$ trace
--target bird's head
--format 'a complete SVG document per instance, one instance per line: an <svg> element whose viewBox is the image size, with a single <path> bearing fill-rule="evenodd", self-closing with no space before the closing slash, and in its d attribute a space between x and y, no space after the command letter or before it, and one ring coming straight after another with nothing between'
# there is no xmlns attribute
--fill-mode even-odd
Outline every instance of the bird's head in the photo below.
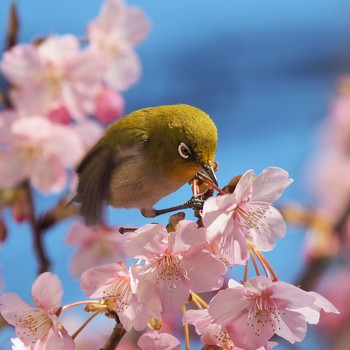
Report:
<svg viewBox="0 0 350 350"><path fill-rule="evenodd" d="M151 153L155 155L155 160L160 171L168 177L180 183L186 183L195 176L199 172L216 184L217 184L214 168L215 162L214 162L217 144L217 130L215 125L208 115L200 109L192 106L180 104L181 105L160 106L154 112L158 115L152 119L152 131L149 140Z"/></svg>

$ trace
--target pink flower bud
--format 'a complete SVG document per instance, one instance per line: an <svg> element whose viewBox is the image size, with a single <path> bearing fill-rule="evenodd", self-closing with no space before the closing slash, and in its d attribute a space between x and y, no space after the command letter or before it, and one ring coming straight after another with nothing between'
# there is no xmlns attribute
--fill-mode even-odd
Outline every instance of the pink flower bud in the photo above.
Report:
<svg viewBox="0 0 350 350"><path fill-rule="evenodd" d="M66 125L69 124L70 118L69 112L65 106L62 105L55 108L51 109L47 116L51 121L55 123L66 124Z"/></svg>
<svg viewBox="0 0 350 350"><path fill-rule="evenodd" d="M95 114L98 120L103 123L107 124L115 120L123 114L125 102L123 96L120 94L107 87L104 87L97 96L96 101L95 110Z"/></svg>

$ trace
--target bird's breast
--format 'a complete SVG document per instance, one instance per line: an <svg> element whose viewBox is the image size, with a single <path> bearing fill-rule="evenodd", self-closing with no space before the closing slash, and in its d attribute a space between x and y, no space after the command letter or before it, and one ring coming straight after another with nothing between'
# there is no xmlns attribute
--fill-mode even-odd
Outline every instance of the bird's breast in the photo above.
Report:
<svg viewBox="0 0 350 350"><path fill-rule="evenodd" d="M109 203L115 207L145 209L150 208L162 198L175 191L187 182L185 181L168 177L160 172L156 165L151 159L145 160L142 155L138 155L134 157L126 160L113 171L110 184L110 194Z"/></svg>

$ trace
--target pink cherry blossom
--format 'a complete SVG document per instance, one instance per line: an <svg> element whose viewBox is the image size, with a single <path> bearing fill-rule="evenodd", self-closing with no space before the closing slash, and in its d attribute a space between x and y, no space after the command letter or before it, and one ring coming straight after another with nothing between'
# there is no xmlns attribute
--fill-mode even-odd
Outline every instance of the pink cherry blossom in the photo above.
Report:
<svg viewBox="0 0 350 350"><path fill-rule="evenodd" d="M133 265L131 268L132 275L139 287L145 282L149 282L157 287L157 292L162 302L163 309L172 312L177 312L186 301L191 290L195 292L205 292L215 290L221 287L223 283L223 276L226 271L226 267L220 260L204 249L207 245L205 228L198 228L195 222L184 220L179 222L176 232L167 232L166 228L159 224L149 224L137 230L128 236L125 243L126 251L131 257L143 259L145 263L144 265Z"/></svg>
<svg viewBox="0 0 350 350"><path fill-rule="evenodd" d="M92 47L103 55L108 65L108 69L104 77L106 83L119 91L124 91L127 89L139 79L141 71L140 62L133 48L146 37L150 28L149 22L141 10L136 7L130 7L126 6L123 0L107 0L104 4L99 15L94 21L90 23L88 30L88 35Z"/></svg>
<svg viewBox="0 0 350 350"><path fill-rule="evenodd" d="M32 296L36 307L31 307L16 294L12 293L7 293L0 296L0 311L2 315L7 322L15 327L17 335L25 346L30 346L30 349L60 349L65 350L76 349L73 341L61 325L56 314L60 306L63 292L61 283L57 276L49 272L45 272L37 278L32 287Z"/></svg>
<svg viewBox="0 0 350 350"><path fill-rule="evenodd" d="M97 119L102 123L107 124L115 120L123 114L124 110L125 101L121 94L118 93L107 87L104 87L98 94L96 98L95 114Z"/></svg>
<svg viewBox="0 0 350 350"><path fill-rule="evenodd" d="M275 240L284 236L286 228L285 223L279 211L272 206L273 201L277 200L281 195L284 190L293 180L288 177L288 173L281 168L271 167L266 169L254 179L254 170L249 170L242 176L233 193L210 198L205 202L203 210L203 223L208 229L208 237L214 247L215 252L225 261L229 264L244 264L248 258L247 239L258 249L263 251L272 249L275 244Z"/></svg>
<svg viewBox="0 0 350 350"><path fill-rule="evenodd" d="M120 235L118 231L99 226L87 227L80 223L75 223L71 228L66 238L66 243L72 245L78 246L78 249L75 253L72 258L70 267L73 275L77 277L89 268L114 262L118 259L121 260L126 256L123 244L124 239L122 235Z"/></svg>
<svg viewBox="0 0 350 350"><path fill-rule="evenodd" d="M12 101L22 114L34 114L45 115L54 109L65 107L71 116L80 119L93 112L95 95L102 85L101 80L106 68L105 64L100 56L95 50L89 49L80 50L78 39L71 35L58 36L54 35L44 40L39 46L18 44L5 53L1 65L1 69L4 75L15 88L11 93Z"/></svg>
<svg viewBox="0 0 350 350"><path fill-rule="evenodd" d="M209 314L214 323L224 326L234 344L247 350L254 350L265 344L275 333L292 343L304 340L307 328L307 323L317 324L321 308L326 312L338 312L333 305L316 293L304 291L290 284L281 281L273 282L268 278L259 276L248 280L243 286L234 280L230 280L228 289L219 291L209 304Z"/></svg>
<svg viewBox="0 0 350 350"><path fill-rule="evenodd" d="M197 334L201 335L201 340L205 346L212 345L217 346L221 349L225 349L244 350L235 346L225 330L223 326L214 323L209 314L207 309L203 309L201 310L187 310L183 318L183 324L190 324L194 325ZM255 350L269 350L278 344L275 342L269 342L264 346L260 347Z"/></svg>
<svg viewBox="0 0 350 350"><path fill-rule="evenodd" d="M153 293L153 286L149 283L144 285L137 289L137 293L135 293L135 288L131 283L129 271L125 270L123 264L118 264L114 263L92 268L84 272L81 277L81 288L88 297L106 300L112 300L114 303L114 309L118 315L124 328L129 331L132 327L137 330L143 330L146 326L151 316L158 318L160 317L161 308L160 301L155 293Z"/></svg>
<svg viewBox="0 0 350 350"><path fill-rule="evenodd" d="M190 324L194 325L197 334L201 335L201 340L204 345L213 345L218 346L221 348L236 349L234 345L228 335L224 330L224 327L213 323L207 309L201 310L187 310L183 318L183 324Z"/></svg>
<svg viewBox="0 0 350 350"><path fill-rule="evenodd" d="M51 123L48 119L38 116L23 118L17 117L16 113L5 112L8 124L5 130L0 133L0 142L3 146L0 151L0 166L2 170L0 174L0 187L3 188L13 187L25 180L29 180L33 186L40 191L47 194L61 191L66 184L67 178L66 169L74 166L84 154L84 148L76 133L70 127L59 124Z"/></svg>
<svg viewBox="0 0 350 350"><path fill-rule="evenodd" d="M150 331L143 334L139 339L137 345L143 350L155 350L153 349L162 350L180 350L180 344L179 340L170 334L166 333L160 333L155 330L154 331Z"/></svg>

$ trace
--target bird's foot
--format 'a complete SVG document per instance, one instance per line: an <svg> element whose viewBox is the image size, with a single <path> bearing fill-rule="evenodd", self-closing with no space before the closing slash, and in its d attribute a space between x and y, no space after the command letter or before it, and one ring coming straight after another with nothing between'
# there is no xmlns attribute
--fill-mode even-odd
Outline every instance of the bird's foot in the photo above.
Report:
<svg viewBox="0 0 350 350"><path fill-rule="evenodd" d="M197 196L193 196L191 199L180 205L164 209L158 210L154 208L146 209L142 209L141 212L144 217L151 218L164 214L179 210L188 209L195 209L200 210L203 208L204 200L201 199Z"/></svg>

